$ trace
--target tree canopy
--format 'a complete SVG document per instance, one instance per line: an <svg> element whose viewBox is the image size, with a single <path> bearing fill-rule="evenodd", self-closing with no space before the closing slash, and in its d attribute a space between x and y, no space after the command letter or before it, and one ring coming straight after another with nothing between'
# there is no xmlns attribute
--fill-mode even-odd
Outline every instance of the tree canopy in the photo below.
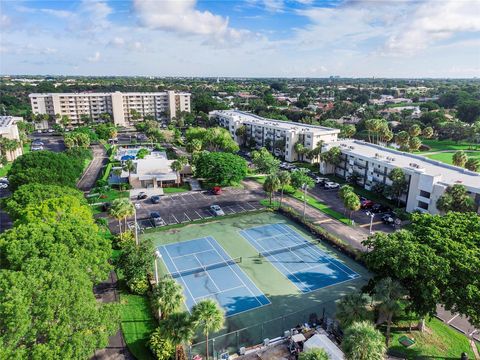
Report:
<svg viewBox="0 0 480 360"><path fill-rule="evenodd" d="M195 169L195 175L200 178L203 178L217 185L226 186L240 182L247 175L247 168L246 161L239 156L230 153L214 152L203 152L198 155L194 161Z"/></svg>
<svg viewBox="0 0 480 360"><path fill-rule="evenodd" d="M437 201L436 205L439 210L445 212L453 211L460 212L465 212L474 211L474 201L469 195L465 186L460 184L455 184L447 188Z"/></svg>
<svg viewBox="0 0 480 360"><path fill-rule="evenodd" d="M280 161L276 158L265 148L261 148L261 149L257 151L253 151L251 154L252 158L252 161L260 173L272 173L277 171L279 167Z"/></svg>
<svg viewBox="0 0 480 360"><path fill-rule="evenodd" d="M52 184L64 186L74 187L77 179L80 176L82 168L78 169L78 164L73 157L63 153L56 153L49 151L37 151L25 154L17 158L12 164L12 166L7 175L10 182L10 188L14 191L22 185L30 183L48 184Z"/></svg>
<svg viewBox="0 0 480 360"><path fill-rule="evenodd" d="M239 151L239 146L233 139L228 130L220 127L202 128L198 127L194 127L186 130L186 135L187 145L194 140L201 142L201 150L216 151L221 151L233 153ZM193 147L190 144L189 147Z"/></svg>
<svg viewBox="0 0 480 360"><path fill-rule="evenodd" d="M480 326L480 278L477 273L480 266L480 218L474 213L462 213L450 212L443 216L424 214L413 214L410 230L402 230L391 234L377 233L363 243L371 250L364 255L365 262L370 269L382 277L389 276L399 281L408 292L410 301L410 309L422 316L435 314L437 304L443 304L447 310L451 310L469 317L473 325Z"/></svg>

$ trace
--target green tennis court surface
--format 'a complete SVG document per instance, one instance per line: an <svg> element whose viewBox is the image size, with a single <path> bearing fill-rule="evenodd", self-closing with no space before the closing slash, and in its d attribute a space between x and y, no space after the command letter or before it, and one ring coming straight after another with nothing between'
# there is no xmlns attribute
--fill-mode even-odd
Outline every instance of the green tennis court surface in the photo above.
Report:
<svg viewBox="0 0 480 360"><path fill-rule="evenodd" d="M224 348L237 351L240 346L247 346L261 343L264 338L274 338L283 335L284 331L303 323L326 316L333 317L335 312L335 302L345 294L356 291L366 284L371 275L360 265L323 242L320 243L301 227L283 216L269 212L257 214L248 214L232 218L222 218L208 223L187 225L183 227L142 235L153 240L156 247L167 246L172 249L171 244L177 244L178 250L185 253L170 254L176 256L187 254L196 255L198 251L203 251L199 247L200 243L187 245L188 241L207 238L214 239L225 253L222 257L229 265L238 267L259 291L258 296L262 294L269 300L270 304L232 313L232 309L241 308L247 303L241 301L248 291L244 287L241 295L231 297L223 305L228 315L225 328L215 335L215 350L219 351ZM307 292L303 292L289 279L266 257L259 257L259 250L241 235L241 231L262 226L272 229L279 226L292 231L291 237L296 236L304 241L312 242L311 247L337 265L360 276L339 283L333 274L319 274L327 281L335 280L329 286L312 288ZM159 262L160 275L166 276L173 271L177 281L181 280L184 269L198 268L198 263L190 256L188 261L184 261L176 271L170 263L170 272L163 260ZM199 260L207 272L211 272L209 263L217 270L216 264L220 258ZM228 289L224 283L226 276L234 276L229 269L229 275L225 273L221 274L220 292ZM192 346L194 353L205 353L205 343ZM202 279L206 281L204 272L201 268L196 274L201 274ZM210 296L215 297L216 291L212 285ZM232 305L235 300L240 300L239 307ZM269 249L278 249L272 242ZM202 342L202 338L197 338L194 343ZM193 297L207 295L200 294L193 294ZM234 261L241 257L241 262ZM284 243L277 246L284 247ZM217 299L222 306L221 299ZM190 282L187 286L194 285Z"/></svg>

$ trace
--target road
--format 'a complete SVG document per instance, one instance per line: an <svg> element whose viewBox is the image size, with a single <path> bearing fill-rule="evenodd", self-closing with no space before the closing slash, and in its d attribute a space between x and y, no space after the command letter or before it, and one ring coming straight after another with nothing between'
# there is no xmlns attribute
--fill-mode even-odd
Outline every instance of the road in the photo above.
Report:
<svg viewBox="0 0 480 360"><path fill-rule="evenodd" d="M94 185L100 174L104 165L106 164L108 160L105 149L102 145L93 145L92 147L93 159L88 167L80 179L77 183L77 188L80 190L85 192L90 190Z"/></svg>

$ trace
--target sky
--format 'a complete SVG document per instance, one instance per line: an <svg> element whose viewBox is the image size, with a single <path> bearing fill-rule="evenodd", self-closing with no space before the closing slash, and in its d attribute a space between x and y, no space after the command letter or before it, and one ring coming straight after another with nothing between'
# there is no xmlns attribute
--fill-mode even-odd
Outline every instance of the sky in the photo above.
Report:
<svg viewBox="0 0 480 360"><path fill-rule="evenodd" d="M0 74L11 74L129 76L289 77L327 77L333 75L344 77L434 77L447 78L480 77L480 0L243 0L129 0L82 0L44 1L0 0Z"/></svg>

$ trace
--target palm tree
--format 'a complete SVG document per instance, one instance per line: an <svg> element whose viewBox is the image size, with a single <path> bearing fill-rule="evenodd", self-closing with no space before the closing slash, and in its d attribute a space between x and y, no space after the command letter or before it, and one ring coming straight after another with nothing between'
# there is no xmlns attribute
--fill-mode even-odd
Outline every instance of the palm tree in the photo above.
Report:
<svg viewBox="0 0 480 360"><path fill-rule="evenodd" d="M130 177L131 172L135 170L135 163L130 159L124 163L123 167L122 167L124 171L128 171Z"/></svg>
<svg viewBox="0 0 480 360"><path fill-rule="evenodd" d="M209 333L218 331L224 327L225 316L223 311L214 300L210 299L206 299L196 304L192 309L192 316L197 326L203 328L203 333L206 338L206 359L208 360L209 356L209 348L208 344L209 338Z"/></svg>
<svg viewBox="0 0 480 360"><path fill-rule="evenodd" d="M276 174L271 174L266 177L263 185L263 189L269 194L269 202L271 206L272 204L272 199L273 193L279 189L280 185L280 181Z"/></svg>
<svg viewBox="0 0 480 360"><path fill-rule="evenodd" d="M313 348L299 354L298 360L329 360L330 358L326 351L324 349L320 348Z"/></svg>
<svg viewBox="0 0 480 360"><path fill-rule="evenodd" d="M405 295L405 291L401 284L397 281L388 277L383 279L382 279L376 284L375 288L374 299L379 302L378 307L381 313L385 314L387 320L386 341L386 345L388 349L390 338L390 333L392 321L393 316L401 310L401 300Z"/></svg>
<svg viewBox="0 0 480 360"><path fill-rule="evenodd" d="M384 339L380 331L376 330L374 326L369 321L364 321L360 322L356 322L346 329L342 346L345 356L347 360L384 360L384 357L386 350Z"/></svg>
<svg viewBox="0 0 480 360"><path fill-rule="evenodd" d="M177 313L170 314L170 316L164 320L160 321L158 329L166 337L171 340L174 345L176 349L175 354L175 359L178 359L178 354L182 345L183 344L191 342L194 335L195 323L190 315L186 312L175 312Z"/></svg>
<svg viewBox="0 0 480 360"><path fill-rule="evenodd" d="M177 179L177 186L179 186L180 182L180 172L183 168L183 166L179 160L176 160L171 163L171 169L176 173Z"/></svg>
<svg viewBox="0 0 480 360"><path fill-rule="evenodd" d="M368 313L366 307L367 303L367 299L363 294L358 292L359 293L353 293L345 296L338 302L336 312L336 317L343 327L348 327L354 322L362 321L367 319Z"/></svg>
<svg viewBox="0 0 480 360"><path fill-rule="evenodd" d="M121 218L122 220L123 216L120 210L120 207L118 206L111 206L109 210L109 215L114 218L117 219L119 227L119 229L120 239L123 240L122 229Z"/></svg>
<svg viewBox="0 0 480 360"><path fill-rule="evenodd" d="M178 284L173 279L169 278L165 278L159 281L153 290L153 302L156 307L158 307L160 314L160 319L165 319L171 314L176 312L180 310L183 302L184 302L184 298L182 290L182 287Z"/></svg>
<svg viewBox="0 0 480 360"><path fill-rule="evenodd" d="M277 174L281 191L280 206L282 205L283 198L284 192L284 188L288 185L289 185L291 181L291 177L289 172L287 171L279 171Z"/></svg>
<svg viewBox="0 0 480 360"><path fill-rule="evenodd" d="M458 150L460 151L456 151L452 157L452 161L455 166L464 167L468 159L468 158L466 154L463 150Z"/></svg>
<svg viewBox="0 0 480 360"><path fill-rule="evenodd" d="M471 171L478 172L478 170L480 166L480 159L474 158L469 158L466 162L464 167Z"/></svg>

